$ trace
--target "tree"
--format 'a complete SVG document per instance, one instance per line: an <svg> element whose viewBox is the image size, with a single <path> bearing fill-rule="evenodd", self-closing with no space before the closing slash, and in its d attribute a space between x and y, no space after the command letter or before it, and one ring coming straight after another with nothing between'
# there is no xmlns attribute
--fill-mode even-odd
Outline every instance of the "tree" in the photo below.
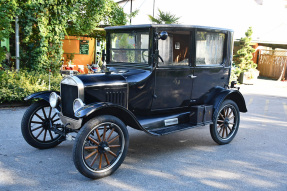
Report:
<svg viewBox="0 0 287 191"><path fill-rule="evenodd" d="M14 31L10 23L14 21L14 19L17 7L16 1L14 0L0 0L0 41L4 40L5 38L9 38L10 33L11 33ZM1 46L0 48L0 66L5 57L5 53L3 48Z"/></svg>
<svg viewBox="0 0 287 191"><path fill-rule="evenodd" d="M148 16L151 22L158 24L178 24L178 19L179 21L180 17L177 17L169 12L164 12L159 9L158 8L159 13L157 18L153 17L154 16L148 15Z"/></svg>
<svg viewBox="0 0 287 191"><path fill-rule="evenodd" d="M234 56L234 62L236 67L240 69L240 72L245 72L251 69L255 69L257 66L257 64L253 62L252 58L253 58L252 52L253 54L255 51L255 49L251 47L250 43L251 43L252 38L251 38L253 31L252 32L252 27L249 27L249 28L245 34L245 37L241 38L239 44L240 42L240 48ZM240 74L240 73L236 75L239 76Z"/></svg>
<svg viewBox="0 0 287 191"><path fill-rule="evenodd" d="M112 0L77 0L77 4L73 5L73 12L70 16L68 23L67 33L73 35L83 35L88 36L95 37L95 28L101 25L109 25L113 26L120 25L125 25L127 21L127 14L125 14L122 8L116 3Z"/></svg>
<svg viewBox="0 0 287 191"><path fill-rule="evenodd" d="M12 32L13 19L17 8L17 16L19 16L20 34L21 38L20 49L21 65L31 70L46 71L50 69L57 72L61 64L60 61L63 53L62 46L62 41L66 35L74 35L78 36L83 35L92 37L103 36L103 34L99 34L95 32L95 28L102 24L117 25L121 25L125 24L127 20L122 8L119 7L118 4L111 0L48 0L50 1L42 0L7 0L0 0L1 4L1 11L0 16L1 21L0 40L1 38L2 26L5 26L4 34L8 34ZM13 9L4 7L2 6L10 3L15 5ZM8 16L4 23L7 25L2 25L2 18L6 18ZM4 9L7 11L2 11Z"/></svg>

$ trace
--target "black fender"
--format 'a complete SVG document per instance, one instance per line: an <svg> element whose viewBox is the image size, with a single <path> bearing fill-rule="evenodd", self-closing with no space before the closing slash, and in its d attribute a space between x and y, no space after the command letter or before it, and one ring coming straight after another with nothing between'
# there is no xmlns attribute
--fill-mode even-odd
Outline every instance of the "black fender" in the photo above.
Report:
<svg viewBox="0 0 287 191"><path fill-rule="evenodd" d="M247 112L247 110L245 100L243 96L238 90L234 89L226 89L218 86L211 89L208 94L207 94L202 98L207 105L213 105L213 119L216 117L221 105L224 100L229 99L233 101L237 104L238 107L240 112Z"/></svg>
<svg viewBox="0 0 287 191"><path fill-rule="evenodd" d="M101 115L112 115L119 118L121 120L127 125L135 129L141 130L151 135L156 135L144 129L138 121L134 114L123 106L107 102L96 102L98 103L93 103L86 105L78 110L75 114L75 117L79 118L83 118L82 126L89 120L94 117Z"/></svg>
<svg viewBox="0 0 287 191"><path fill-rule="evenodd" d="M56 91L40 91L42 92L38 92L28 95L30 96L25 97L24 100L27 101L31 99L42 99L48 102L49 102L49 97L52 92L56 92L59 96L60 94L60 92Z"/></svg>

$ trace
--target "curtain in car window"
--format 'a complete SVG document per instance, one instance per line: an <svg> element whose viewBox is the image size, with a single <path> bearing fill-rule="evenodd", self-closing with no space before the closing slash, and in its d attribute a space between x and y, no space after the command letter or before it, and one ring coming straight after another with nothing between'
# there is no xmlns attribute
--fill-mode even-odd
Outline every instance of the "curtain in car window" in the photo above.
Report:
<svg viewBox="0 0 287 191"><path fill-rule="evenodd" d="M174 62L173 61L173 48L172 50L173 44L173 35L171 34L169 34L168 38L165 40L160 40L158 41L159 45L158 43L159 54L162 58L165 64L170 63ZM162 64L164 63L160 63L160 65Z"/></svg>
<svg viewBox="0 0 287 191"><path fill-rule="evenodd" d="M223 60L224 43L225 39L225 34L221 33L207 32L197 32L196 53L196 65L218 65L222 64Z"/></svg>

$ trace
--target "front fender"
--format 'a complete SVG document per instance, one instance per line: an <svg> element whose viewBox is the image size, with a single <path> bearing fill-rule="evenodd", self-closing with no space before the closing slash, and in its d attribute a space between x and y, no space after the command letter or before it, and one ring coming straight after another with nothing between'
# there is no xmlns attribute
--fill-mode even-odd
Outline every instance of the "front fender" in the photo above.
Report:
<svg viewBox="0 0 287 191"><path fill-rule="evenodd" d="M88 117L90 115L96 111L97 111L104 108L108 107L113 104L104 102L99 102L97 103L93 103L86 105L78 110L77 112L76 110L75 117L80 118Z"/></svg>
<svg viewBox="0 0 287 191"><path fill-rule="evenodd" d="M143 128L136 118L133 113L122 106L116 104L105 102L98 102L96 103L88 104L76 111L75 116L75 117L79 118L83 118L83 123L82 125L89 120L94 117L102 115L112 115L119 118L121 120L127 125L131 127L136 129L141 130L151 135L156 135L152 133Z"/></svg>
<svg viewBox="0 0 287 191"><path fill-rule="evenodd" d="M42 99L48 102L49 102L49 97L52 92L56 92L59 96L60 94L60 92L56 91L40 91L42 92L37 92L30 95L24 98L25 101L27 101L31 99Z"/></svg>

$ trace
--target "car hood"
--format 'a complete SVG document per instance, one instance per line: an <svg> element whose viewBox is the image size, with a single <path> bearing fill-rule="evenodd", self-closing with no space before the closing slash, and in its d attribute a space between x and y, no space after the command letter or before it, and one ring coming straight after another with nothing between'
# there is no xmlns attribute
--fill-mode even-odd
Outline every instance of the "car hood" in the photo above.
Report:
<svg viewBox="0 0 287 191"><path fill-rule="evenodd" d="M109 71L111 72L102 73L98 73L85 75L80 75L76 76L83 82L85 88L86 87L92 87L110 85L115 85L113 86L128 84L132 84L140 82L148 77L151 73L150 71L144 70L134 69L130 70L126 69L113 69Z"/></svg>
<svg viewBox="0 0 287 191"><path fill-rule="evenodd" d="M114 73L101 73L97 74L80 75L76 76L83 82L85 88L86 87L92 87L110 85L122 85L127 84L127 80L126 79L123 75Z"/></svg>

